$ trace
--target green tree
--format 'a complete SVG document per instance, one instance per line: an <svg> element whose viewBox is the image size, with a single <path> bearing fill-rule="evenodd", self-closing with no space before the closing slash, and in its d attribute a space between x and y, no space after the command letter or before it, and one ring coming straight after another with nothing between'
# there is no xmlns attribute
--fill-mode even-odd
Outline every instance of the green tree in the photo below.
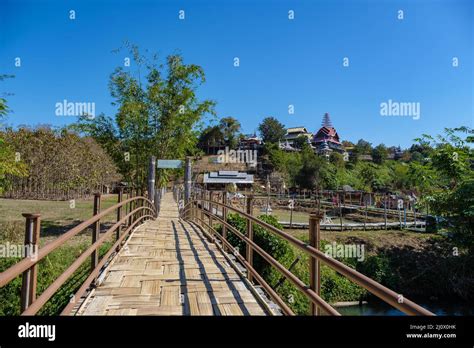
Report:
<svg viewBox="0 0 474 348"><path fill-rule="evenodd" d="M331 173L329 165L326 159L316 155L310 147L302 150L301 155L302 166L297 175L296 176L296 182L300 188L307 189L312 189L325 187L328 188L334 186L334 173Z"/></svg>
<svg viewBox="0 0 474 348"><path fill-rule="evenodd" d="M214 108L215 102L208 100L200 101L196 94L197 88L206 81L202 67L192 64L185 64L181 55L171 55L166 58L166 65L159 63L157 55L153 55L150 59L140 53L137 46L126 43L124 48L132 54L135 69L130 70L119 67L112 73L109 83L110 91L118 110L114 118L105 116L93 119L80 118L76 127L87 134L91 135L105 147L116 161L124 176L136 186L144 189L146 185L146 177L149 156L153 155L160 159L183 158L196 152L196 146L198 135L195 128L205 115L215 115ZM169 177L169 170L158 170L157 175L157 182L165 184Z"/></svg>
<svg viewBox="0 0 474 348"><path fill-rule="evenodd" d="M345 166L344 156L339 153L333 151L333 152L330 153L329 162L336 166L336 168L344 168Z"/></svg>
<svg viewBox="0 0 474 348"><path fill-rule="evenodd" d="M472 254L474 251L474 176L462 182L452 191L442 191L433 195L431 206L436 214L442 215L448 218L448 226L454 233L454 237L457 242L468 249L468 253Z"/></svg>
<svg viewBox="0 0 474 348"><path fill-rule="evenodd" d="M304 136L298 136L293 142L293 147L298 149L302 149L309 146L308 142L308 138Z"/></svg>
<svg viewBox="0 0 474 348"><path fill-rule="evenodd" d="M19 159L14 150L10 145L6 143L2 137L0 137L0 194L7 188L10 183L9 176L18 177L23 177L27 175L27 168L25 164L21 159L21 153ZM3 121L6 117L9 111L6 99L2 97L0 100L0 121ZM12 78L12 75L0 75L0 82L7 78Z"/></svg>
<svg viewBox="0 0 474 348"><path fill-rule="evenodd" d="M235 148L238 144L238 137L241 127L241 125L239 121L232 117L225 117L220 120L219 125L220 130L224 138L225 144L231 148Z"/></svg>
<svg viewBox="0 0 474 348"><path fill-rule="evenodd" d="M382 164L386 159L388 155L388 151L385 145L383 144L378 144L372 151L372 156L374 163L378 164Z"/></svg>
<svg viewBox="0 0 474 348"><path fill-rule="evenodd" d="M446 226L453 234L458 243L467 248L470 254L474 249L474 151L472 147L474 130L467 127L452 128L445 129L444 134L433 137L426 134L416 140L428 150L429 161L423 164L412 162L411 167L417 170L411 173L412 178L418 180L417 186L425 188L430 194L427 199L434 214L444 216L447 220ZM424 177L428 179L419 179Z"/></svg>
<svg viewBox="0 0 474 348"><path fill-rule="evenodd" d="M369 191L373 191L379 189L381 185L380 184L379 175L378 177L377 169L376 165L371 163L363 163L359 166L358 175L360 176L361 180L365 186L365 190Z"/></svg>
<svg viewBox="0 0 474 348"><path fill-rule="evenodd" d="M450 188L454 188L467 177L471 176L473 172L472 166L473 156L473 150L467 145L472 142L471 134L474 134L473 130L467 127L461 127L452 129L448 128L445 129L444 135L439 135L435 138L425 134L421 138L415 139L422 145L431 149L429 153L430 161L428 165L433 168ZM468 134L464 140L459 134Z"/></svg>
<svg viewBox="0 0 474 348"><path fill-rule="evenodd" d="M372 144L362 139L360 139L354 147L354 151L359 155L364 155L362 154L368 155L366 154L371 154L372 150Z"/></svg>
<svg viewBox="0 0 474 348"><path fill-rule="evenodd" d="M204 151L206 154L215 153L215 149L220 147L225 144L224 136L219 126L211 126L204 129L199 137L197 146Z"/></svg>
<svg viewBox="0 0 474 348"><path fill-rule="evenodd" d="M286 133L286 129L283 124L279 122L276 118L272 117L267 117L259 124L259 131L261 135L263 142L268 143L277 143L283 139Z"/></svg>

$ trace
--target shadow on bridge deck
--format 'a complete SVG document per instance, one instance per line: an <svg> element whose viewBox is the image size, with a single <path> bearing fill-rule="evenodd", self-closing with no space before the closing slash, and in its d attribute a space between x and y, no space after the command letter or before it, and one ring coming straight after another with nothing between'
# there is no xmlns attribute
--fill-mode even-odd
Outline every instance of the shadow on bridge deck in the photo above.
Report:
<svg viewBox="0 0 474 348"><path fill-rule="evenodd" d="M244 281L214 244L209 242L197 227L179 219L177 207L170 192L164 196L158 220L148 221L134 231L128 241L113 260L108 268L103 281L89 296L78 310L76 315L267 315L266 311Z"/></svg>

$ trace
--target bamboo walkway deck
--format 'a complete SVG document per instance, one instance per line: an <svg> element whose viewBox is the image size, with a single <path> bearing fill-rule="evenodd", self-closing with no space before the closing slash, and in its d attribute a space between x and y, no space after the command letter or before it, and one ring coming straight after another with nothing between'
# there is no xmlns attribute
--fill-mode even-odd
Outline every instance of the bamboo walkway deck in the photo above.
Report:
<svg viewBox="0 0 474 348"><path fill-rule="evenodd" d="M76 315L267 315L265 311L244 281L214 244L209 242L197 227L179 219L177 207L170 193L166 193L163 199L160 213L157 221L148 221L135 230L109 266L104 279L79 308Z"/></svg>

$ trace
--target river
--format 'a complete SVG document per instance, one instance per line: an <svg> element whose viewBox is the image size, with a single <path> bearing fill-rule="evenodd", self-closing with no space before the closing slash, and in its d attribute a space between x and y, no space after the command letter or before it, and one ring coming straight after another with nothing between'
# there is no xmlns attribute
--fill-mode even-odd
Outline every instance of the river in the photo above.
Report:
<svg viewBox="0 0 474 348"><path fill-rule="evenodd" d="M358 305L343 307L338 307L337 309L342 315L361 316L399 316L405 314L387 304L375 302L377 303L368 303L360 306ZM437 315L448 315L465 316L474 315L474 305L464 302L449 303L447 302L440 302L420 303L416 302L420 305L429 310Z"/></svg>

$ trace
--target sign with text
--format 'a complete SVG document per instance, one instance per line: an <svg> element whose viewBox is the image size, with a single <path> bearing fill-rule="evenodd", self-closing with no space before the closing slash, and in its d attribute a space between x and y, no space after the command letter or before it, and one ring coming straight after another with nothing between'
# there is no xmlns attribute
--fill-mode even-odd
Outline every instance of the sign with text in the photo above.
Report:
<svg viewBox="0 0 474 348"><path fill-rule="evenodd" d="M182 161L180 160L158 160L157 163L157 168L170 169L182 168Z"/></svg>

